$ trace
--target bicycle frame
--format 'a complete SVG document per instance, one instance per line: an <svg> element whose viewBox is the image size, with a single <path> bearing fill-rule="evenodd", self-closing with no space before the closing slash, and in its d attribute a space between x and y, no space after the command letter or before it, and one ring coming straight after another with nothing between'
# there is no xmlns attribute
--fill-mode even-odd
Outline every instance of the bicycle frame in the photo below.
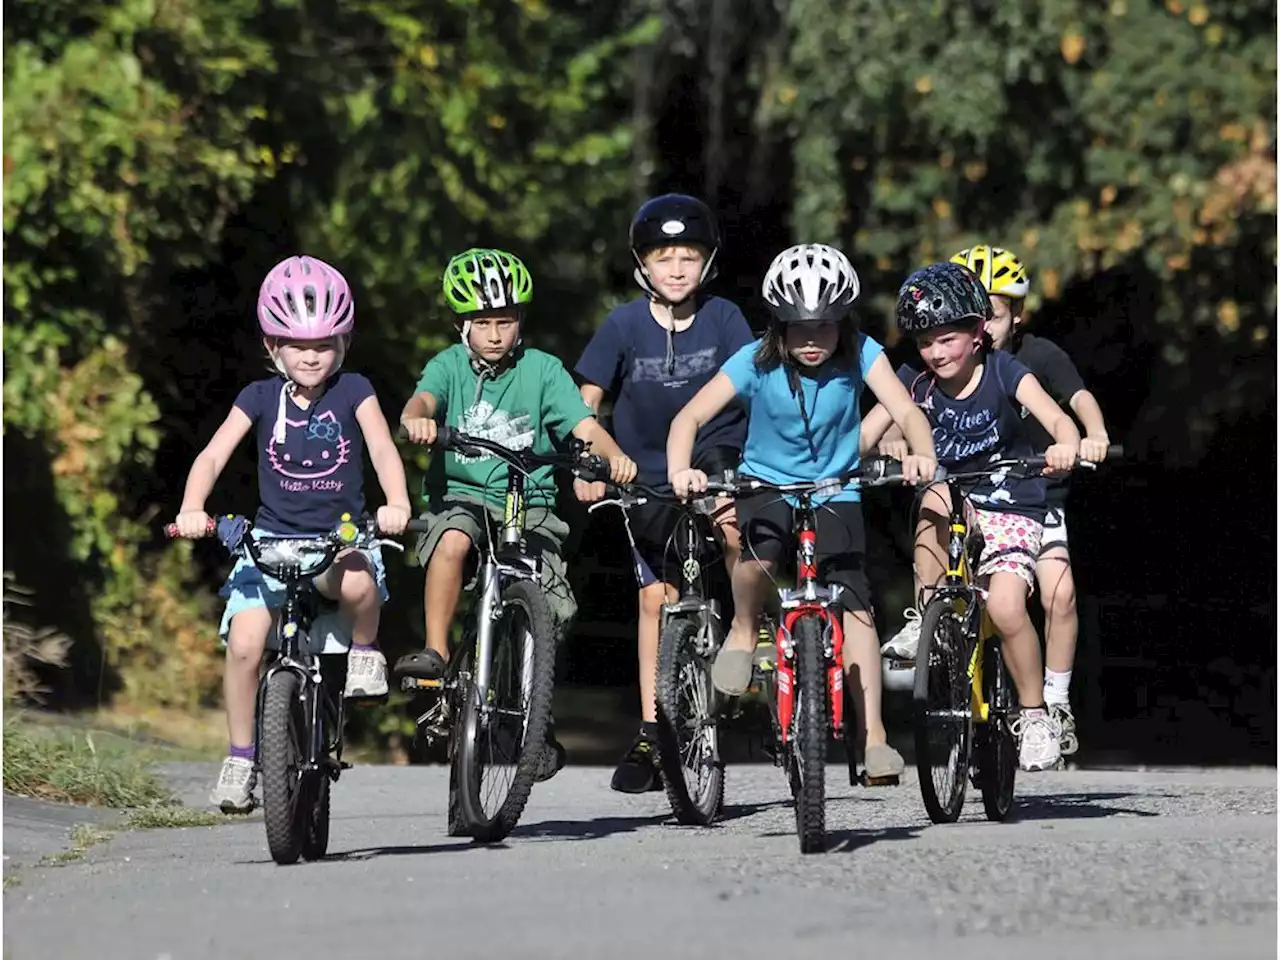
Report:
<svg viewBox="0 0 1280 960"><path fill-rule="evenodd" d="M800 502L793 512L793 529L798 541L797 554L797 587L779 589L779 597L782 614L777 632L779 656L777 667L777 707L780 739L783 744L788 743L795 706L795 653L792 635L795 623L801 618L812 615L820 617L826 626L823 636L824 655L827 663L832 728L837 739L843 735L844 709L843 646L844 638L841 618L829 608L842 591L838 585L826 585L819 582L816 557L816 526L811 494L803 493L798 496Z"/></svg>

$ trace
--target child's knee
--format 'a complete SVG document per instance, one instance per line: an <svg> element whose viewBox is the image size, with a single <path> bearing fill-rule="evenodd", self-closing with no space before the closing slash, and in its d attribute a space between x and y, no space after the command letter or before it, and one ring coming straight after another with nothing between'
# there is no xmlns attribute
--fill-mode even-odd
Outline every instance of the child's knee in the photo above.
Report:
<svg viewBox="0 0 1280 960"><path fill-rule="evenodd" d="M659 581L639 589L639 605L641 615L647 619L655 619L660 616L662 607L666 600L666 594L665 585Z"/></svg>
<svg viewBox="0 0 1280 960"><path fill-rule="evenodd" d="M1076 608L1076 592L1072 575L1069 568L1064 571L1059 571L1048 577L1040 578L1042 598L1047 614L1054 618L1064 618L1072 615Z"/></svg>
<svg viewBox="0 0 1280 960"><path fill-rule="evenodd" d="M345 572L341 581L340 602L344 605L359 606L378 602L380 598L376 581L372 572L367 567Z"/></svg>
<svg viewBox="0 0 1280 960"><path fill-rule="evenodd" d="M1013 578L998 577L993 579L986 603L986 610L997 630L1005 636L1018 631L1028 619L1026 604L1027 590L1020 580Z"/></svg>
<svg viewBox="0 0 1280 960"><path fill-rule="evenodd" d="M455 566L460 569L465 561L472 547L471 538L461 530L452 529L446 531L442 534L432 555L431 562L433 566L439 563Z"/></svg>
<svg viewBox="0 0 1280 960"><path fill-rule="evenodd" d="M266 607L260 607L242 611L232 618L227 641L227 658L231 663L241 666L251 664L256 666L261 661L272 624L272 614Z"/></svg>

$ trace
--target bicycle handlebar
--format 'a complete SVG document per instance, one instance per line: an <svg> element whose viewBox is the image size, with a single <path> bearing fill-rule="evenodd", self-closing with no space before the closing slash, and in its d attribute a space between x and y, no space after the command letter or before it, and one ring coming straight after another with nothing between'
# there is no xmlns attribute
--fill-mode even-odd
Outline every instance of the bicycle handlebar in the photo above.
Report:
<svg viewBox="0 0 1280 960"><path fill-rule="evenodd" d="M404 548L395 541L384 539L386 535L378 529L376 517L354 520L345 517L326 535L313 537L256 535L252 532L250 518L229 514L222 518L231 525L244 524L245 532L237 544L226 544L232 551L240 542L245 545L255 565L267 575L283 582L293 579L308 579L319 575L330 567L343 549L362 549L376 545L388 545L400 550ZM312 565L305 567L289 562L270 563L263 559L264 545L288 544L294 553L316 553L319 559ZM429 529L428 520L411 518L404 533L423 533ZM218 533L218 522L210 516L204 536L209 537ZM179 535L176 522L165 526L165 536L172 540Z"/></svg>
<svg viewBox="0 0 1280 960"><path fill-rule="evenodd" d="M967 470L961 473L947 473L937 479L965 479L982 478L1006 468L1021 468L1028 471L1042 469L1046 466L1045 456L1042 454L1029 457L1009 458L993 462L979 470ZM1108 447L1106 460L1119 459L1124 455L1123 445L1113 444ZM1086 469L1096 469L1097 463L1084 460L1078 454L1073 470ZM939 474L945 473L940 466Z"/></svg>
<svg viewBox="0 0 1280 960"><path fill-rule="evenodd" d="M881 456L866 458L859 467L834 477L816 481L807 481L779 484L752 478L743 478L730 483L708 481L707 491L738 497L760 492L773 492L781 494L795 494L803 496L829 496L840 492L856 480L860 486L872 487L905 482L902 471L902 462L892 458Z"/></svg>
<svg viewBox="0 0 1280 960"><path fill-rule="evenodd" d="M438 425L435 446L442 449L465 453L471 450L480 450L493 454L521 471L543 466L569 471L581 479L591 481L609 479L609 465L601 456L585 453L585 444L574 438L574 452L569 454L540 455L528 450L516 451L484 438L475 437L447 425Z"/></svg>

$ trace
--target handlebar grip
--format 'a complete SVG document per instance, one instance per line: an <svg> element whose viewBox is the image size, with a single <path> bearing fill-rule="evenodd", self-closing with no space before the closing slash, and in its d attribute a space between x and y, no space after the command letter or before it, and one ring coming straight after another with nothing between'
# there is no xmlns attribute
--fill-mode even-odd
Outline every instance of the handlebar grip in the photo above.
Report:
<svg viewBox="0 0 1280 960"><path fill-rule="evenodd" d="M459 432L455 428L442 424L437 426L435 446L444 450L452 449L456 444Z"/></svg>
<svg viewBox="0 0 1280 960"><path fill-rule="evenodd" d="M173 539L179 536L178 528L176 523L168 523L165 528L166 538ZM216 532L217 527L215 519L209 516L205 535L206 537L211 536Z"/></svg>
<svg viewBox="0 0 1280 960"><path fill-rule="evenodd" d="M1124 448L1122 444L1113 444L1108 447L1107 454L1107 459L1119 459L1124 457Z"/></svg>
<svg viewBox="0 0 1280 960"><path fill-rule="evenodd" d="M428 533L432 522L424 518L415 518L408 521L406 528L406 533Z"/></svg>
<svg viewBox="0 0 1280 960"><path fill-rule="evenodd" d="M611 477L609 464L601 457L597 455L589 455L582 458L574 471L583 481L609 481Z"/></svg>

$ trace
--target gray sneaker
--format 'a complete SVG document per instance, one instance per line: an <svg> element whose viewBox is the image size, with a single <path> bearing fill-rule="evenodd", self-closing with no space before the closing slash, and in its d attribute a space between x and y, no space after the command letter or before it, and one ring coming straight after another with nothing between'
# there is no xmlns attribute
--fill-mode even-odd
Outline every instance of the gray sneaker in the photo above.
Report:
<svg viewBox="0 0 1280 960"><path fill-rule="evenodd" d="M1076 731L1076 724L1070 704L1062 703L1051 703L1047 705L1052 719L1058 726L1062 755L1074 754L1078 749L1078 739Z"/></svg>
<svg viewBox="0 0 1280 960"><path fill-rule="evenodd" d="M255 808L253 792L256 785L256 774L251 760L234 757L227 757L222 766L218 780L210 796L210 802L224 813L249 813Z"/></svg>
<svg viewBox="0 0 1280 960"><path fill-rule="evenodd" d="M385 656L378 650L353 650L348 655L347 675L344 696L349 699L380 698L388 695L387 666Z"/></svg>

